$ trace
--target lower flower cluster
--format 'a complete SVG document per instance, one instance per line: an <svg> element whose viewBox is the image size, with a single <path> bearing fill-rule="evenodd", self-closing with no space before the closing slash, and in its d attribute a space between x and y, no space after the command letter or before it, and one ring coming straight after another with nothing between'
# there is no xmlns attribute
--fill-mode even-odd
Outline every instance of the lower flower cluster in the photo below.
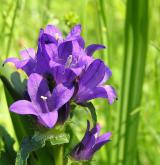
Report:
<svg viewBox="0 0 160 165"><path fill-rule="evenodd" d="M45 29L41 29L39 34L37 50L36 51L32 48L26 49L20 52L22 59L14 58L9 58L5 60L4 64L10 62L14 64L17 69L21 69L28 75L27 86L27 90L24 94L28 96L23 100L19 100L13 103L10 107L10 111L22 115L32 115L36 116L38 123L48 128L53 128L57 123L62 124L65 122L70 115L71 103L79 105L83 104L95 98L104 98L108 100L109 104L113 103L117 97L115 90L111 85L105 85L105 84L112 74L108 66L106 66L102 60L93 58L93 53L97 50L104 49L104 45L94 44L90 45L85 48L85 42L81 35L81 26L77 25L71 29L66 38L63 38L60 30L52 25L47 25ZM77 160L90 160L95 152L102 146L110 140L111 133L107 133L103 135L99 136L100 128L99 124L90 130L90 124L87 120L87 129L84 137L80 143L76 145L71 154L72 157Z"/></svg>

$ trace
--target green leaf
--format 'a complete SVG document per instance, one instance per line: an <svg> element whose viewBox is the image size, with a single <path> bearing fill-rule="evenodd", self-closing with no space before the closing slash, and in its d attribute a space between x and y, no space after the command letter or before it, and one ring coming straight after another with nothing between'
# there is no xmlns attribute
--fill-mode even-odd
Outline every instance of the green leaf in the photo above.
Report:
<svg viewBox="0 0 160 165"><path fill-rule="evenodd" d="M23 97L24 92L26 88L26 76L24 72L22 71L18 71L11 65L6 64L0 68L0 78L2 81L4 85L9 92L12 97L13 98L15 99L13 100L17 100Z"/></svg>
<svg viewBox="0 0 160 165"><path fill-rule="evenodd" d="M64 133L56 134L42 134L38 132L36 132L34 136L30 137L26 137L22 142L20 150L17 155L16 161L16 165L25 165L27 162L28 157L29 159L29 154L32 152L44 147L47 141L49 141L51 145L58 145L66 143L69 143L69 138L70 138L69 134Z"/></svg>
<svg viewBox="0 0 160 165"><path fill-rule="evenodd" d="M6 163L14 164L16 155L16 153L13 148L13 144L15 143L14 139L12 138L3 126L0 126L0 160L1 164L3 161L3 164L8 164Z"/></svg>

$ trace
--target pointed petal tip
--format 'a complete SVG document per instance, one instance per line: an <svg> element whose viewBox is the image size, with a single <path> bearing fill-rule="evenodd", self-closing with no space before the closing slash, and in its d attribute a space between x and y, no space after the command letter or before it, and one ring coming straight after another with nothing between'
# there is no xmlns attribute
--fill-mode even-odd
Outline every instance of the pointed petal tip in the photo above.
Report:
<svg viewBox="0 0 160 165"><path fill-rule="evenodd" d="M40 113L38 118L40 123L46 127L51 128L53 128L56 123L58 119L58 112L56 111L51 111L53 112L44 113Z"/></svg>
<svg viewBox="0 0 160 165"><path fill-rule="evenodd" d="M86 52L88 56L92 56L94 52L98 50L99 50L107 48L103 45L97 44L92 44L88 46L85 50L85 52Z"/></svg>
<svg viewBox="0 0 160 165"><path fill-rule="evenodd" d="M36 115L37 117L37 113L32 103L26 100L20 100L15 102L10 106L9 110L10 108L10 111L21 115Z"/></svg>
<svg viewBox="0 0 160 165"><path fill-rule="evenodd" d="M107 92L108 96L108 102L109 104L113 104L116 99L117 101L117 94L115 90L112 86L108 85L106 85L105 88Z"/></svg>

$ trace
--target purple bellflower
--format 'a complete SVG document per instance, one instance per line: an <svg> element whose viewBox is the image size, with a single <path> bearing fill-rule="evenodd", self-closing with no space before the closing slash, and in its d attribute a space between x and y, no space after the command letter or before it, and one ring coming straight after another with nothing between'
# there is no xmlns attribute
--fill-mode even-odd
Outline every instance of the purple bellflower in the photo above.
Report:
<svg viewBox="0 0 160 165"><path fill-rule="evenodd" d="M73 87L64 86L63 84L59 84L53 89L52 94L50 91L47 82L41 75L34 73L29 76L27 87L30 98L30 101L26 100L21 100L17 101L10 106L10 111L23 115L33 115L37 116L38 119L41 124L47 127L51 128L54 126L58 119L58 110L66 103L70 100L72 96L74 91Z"/></svg>
<svg viewBox="0 0 160 165"><path fill-rule="evenodd" d="M36 62L36 56L35 52L33 48L28 48L30 49L27 49L20 51L20 54L22 58L22 60L21 60L17 58L12 57L5 60L4 63L4 64L10 62L14 64L17 69L21 69L24 70L27 75L31 75L29 74L34 73L34 69Z"/></svg>
<svg viewBox="0 0 160 165"><path fill-rule="evenodd" d="M112 133L108 132L104 134L99 136L100 130L100 125L98 124L93 128L90 131L90 124L88 120L87 122L87 127L86 132L81 142L75 146L75 147L71 153L71 157L76 160L88 160L92 159L93 156L95 152L99 150L103 145L110 141L111 134Z"/></svg>
<svg viewBox="0 0 160 165"><path fill-rule="evenodd" d="M78 103L84 103L92 99L97 98L106 98L111 105L117 97L116 93L113 87L109 85L103 85L109 78L111 76L111 72L109 68L105 66L104 62L98 59L92 62L87 69L81 76L78 81L77 90L76 95L75 93L74 100Z"/></svg>
<svg viewBox="0 0 160 165"><path fill-rule="evenodd" d="M93 44L85 48L85 43L81 35L81 26L77 25L73 27L65 39L63 39L62 34L55 26L51 25L47 25L45 29L41 29L38 40L38 48L36 53L32 48L24 50L20 52L22 59L14 58L9 58L3 63L11 62L15 64L16 68L24 70L29 77L28 84L28 93L31 98L30 106L32 104L35 111L30 113L37 116L40 122L49 127L52 127L57 120L57 116L50 126L47 123L47 121L43 121L43 117L52 112L58 116L58 121L62 123L66 120L69 114L70 110L70 99L74 100L76 103L81 104L86 102L95 98L104 98L108 99L109 103L113 103L117 96L115 91L112 86L103 84L111 77L111 72L109 68L105 66L104 62L98 59L93 59L93 53L97 50L106 48L103 45ZM44 84L48 83L48 87L44 85L49 94L45 95L38 96L40 105L30 95L32 89L30 85L32 81L30 79L34 81L32 77L38 77ZM65 89L69 91L68 100L64 99L64 103L56 107L51 101L57 100L53 97L57 94L57 98L67 97L64 95L63 97L63 92L57 93L57 89L58 87L58 91ZM11 110L21 114L22 112L27 115L28 109L27 105L27 110L20 111L18 107L17 102L11 106ZM37 87L35 95L39 93L42 89ZM70 89L66 87L65 83L70 87ZM45 103L45 109L43 109L43 104ZM20 100L19 104L23 103ZM29 105L28 101L26 104ZM48 98L45 100L46 96ZM40 79L40 75L42 76Z"/></svg>
<svg viewBox="0 0 160 165"><path fill-rule="evenodd" d="M98 44L89 45L85 50L85 43L82 37L81 36L81 25L77 25L71 29L71 30L65 39L63 39L62 34L55 26L51 25L47 25L45 29L41 29L40 32L38 42L38 49L36 53L35 54L34 49L27 49L20 52L20 53L22 57L22 61L17 58L8 58L4 63L10 62L14 63L17 68L20 69L24 70L28 76L32 73L36 73L44 75L45 74L51 74L54 78L57 84L60 83L64 83L73 81L75 78L81 74L83 70L87 68L94 60L92 56L92 54L97 50L106 48L102 45L96 45Z"/></svg>

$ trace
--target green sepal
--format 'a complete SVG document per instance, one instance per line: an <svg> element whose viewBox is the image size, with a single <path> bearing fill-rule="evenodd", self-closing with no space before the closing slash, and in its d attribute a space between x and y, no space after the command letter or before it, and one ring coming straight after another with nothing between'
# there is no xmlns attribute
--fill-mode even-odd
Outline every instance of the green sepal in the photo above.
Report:
<svg viewBox="0 0 160 165"><path fill-rule="evenodd" d="M75 160L70 157L68 157L67 160L67 165L91 165L92 160L78 160L80 161Z"/></svg>

